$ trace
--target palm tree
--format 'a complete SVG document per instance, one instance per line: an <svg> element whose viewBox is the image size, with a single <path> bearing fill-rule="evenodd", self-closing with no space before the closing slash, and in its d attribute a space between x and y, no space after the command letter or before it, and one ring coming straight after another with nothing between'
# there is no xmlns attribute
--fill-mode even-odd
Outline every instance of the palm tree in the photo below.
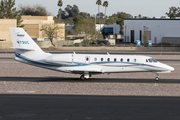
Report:
<svg viewBox="0 0 180 120"><path fill-rule="evenodd" d="M99 17L99 25L100 23L100 11L99 13L100 9L99 8L102 3L101 4L101 0L97 0L96 4L98 5L98 9Z"/></svg>
<svg viewBox="0 0 180 120"><path fill-rule="evenodd" d="M104 1L103 6L104 8L105 6L105 21L106 19L106 8L107 8L109 4L108 1Z"/></svg>
<svg viewBox="0 0 180 120"><path fill-rule="evenodd" d="M58 1L58 6L60 7L59 12L59 16L58 19L60 23L61 16L61 12L62 12L61 8L63 4L63 1L61 0Z"/></svg>

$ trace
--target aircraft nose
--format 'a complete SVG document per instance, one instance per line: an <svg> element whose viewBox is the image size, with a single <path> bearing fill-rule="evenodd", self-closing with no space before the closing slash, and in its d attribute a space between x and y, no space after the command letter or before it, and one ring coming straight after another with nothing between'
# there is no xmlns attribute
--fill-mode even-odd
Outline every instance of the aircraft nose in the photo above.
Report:
<svg viewBox="0 0 180 120"><path fill-rule="evenodd" d="M175 69L173 67L169 66L169 68L167 68L171 71L174 71Z"/></svg>

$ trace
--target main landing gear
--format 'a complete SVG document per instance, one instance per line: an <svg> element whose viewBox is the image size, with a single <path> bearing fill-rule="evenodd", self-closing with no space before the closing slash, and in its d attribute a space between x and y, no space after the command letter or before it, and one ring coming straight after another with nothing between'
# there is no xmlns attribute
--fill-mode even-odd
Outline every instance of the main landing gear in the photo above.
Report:
<svg viewBox="0 0 180 120"><path fill-rule="evenodd" d="M83 82L84 81L90 77L92 76L88 74L90 73L84 73L84 74L80 76L80 78Z"/></svg>
<svg viewBox="0 0 180 120"><path fill-rule="evenodd" d="M159 81L159 74L157 72L157 77L154 79L157 81Z"/></svg>
<svg viewBox="0 0 180 120"><path fill-rule="evenodd" d="M83 76L85 75L81 75L80 78L83 82L84 81L87 79Z"/></svg>

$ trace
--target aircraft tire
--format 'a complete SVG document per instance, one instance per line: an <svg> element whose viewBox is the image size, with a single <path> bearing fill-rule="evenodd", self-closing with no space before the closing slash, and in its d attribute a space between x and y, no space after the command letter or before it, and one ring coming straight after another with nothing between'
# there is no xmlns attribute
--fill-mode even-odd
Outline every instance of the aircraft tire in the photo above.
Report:
<svg viewBox="0 0 180 120"><path fill-rule="evenodd" d="M158 81L159 81L159 77L156 77L155 80Z"/></svg>
<svg viewBox="0 0 180 120"><path fill-rule="evenodd" d="M81 75L80 78L83 82L84 81L87 79L83 76L85 75Z"/></svg>

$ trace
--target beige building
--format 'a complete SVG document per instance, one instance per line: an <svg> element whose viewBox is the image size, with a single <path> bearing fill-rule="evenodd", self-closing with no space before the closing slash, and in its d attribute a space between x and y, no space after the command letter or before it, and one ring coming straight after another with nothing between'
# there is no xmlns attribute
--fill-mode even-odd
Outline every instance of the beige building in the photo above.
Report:
<svg viewBox="0 0 180 120"><path fill-rule="evenodd" d="M41 26L44 24L54 24L53 16L22 16L23 21L22 24L25 25L23 28L31 37L39 41L44 41L45 38L48 38L42 33ZM0 49L9 49L9 47L13 47L10 35L9 28L10 27L17 27L17 20L15 19L0 19ZM65 40L65 24L58 24L58 28L56 38L56 40Z"/></svg>
<svg viewBox="0 0 180 120"><path fill-rule="evenodd" d="M42 29L42 25L47 24L54 24L53 16L22 16L22 20L23 20L22 24L25 26L23 27L24 29L32 38L37 40L38 41L44 41L45 37L46 38L48 37L44 35ZM58 28L56 38L58 40L65 40L65 24L58 24Z"/></svg>
<svg viewBox="0 0 180 120"><path fill-rule="evenodd" d="M0 49L9 49L9 47L13 47L10 34L9 29L9 27L17 27L17 20L15 19L0 19Z"/></svg>

